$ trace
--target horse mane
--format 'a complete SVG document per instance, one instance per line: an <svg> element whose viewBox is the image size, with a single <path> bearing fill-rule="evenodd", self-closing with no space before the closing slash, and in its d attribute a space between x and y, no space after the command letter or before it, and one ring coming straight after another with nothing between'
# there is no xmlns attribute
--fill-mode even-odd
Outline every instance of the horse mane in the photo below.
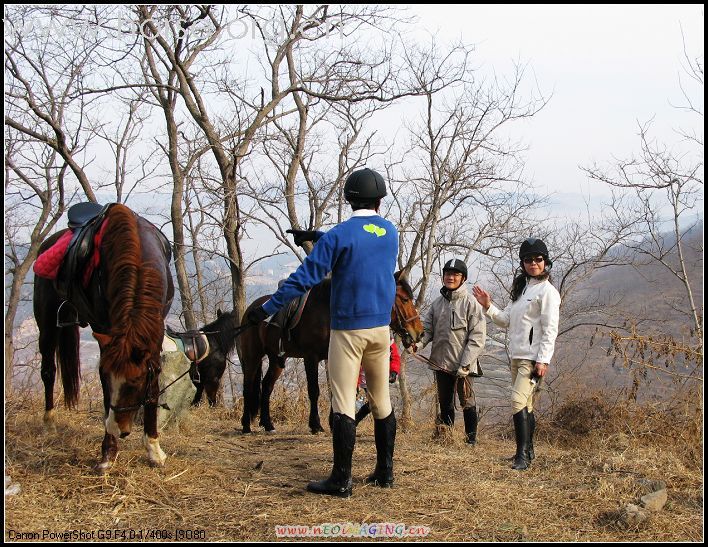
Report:
<svg viewBox="0 0 708 547"><path fill-rule="evenodd" d="M101 366L105 371L127 374L129 368L139 368L146 360L157 357L153 353L163 335L162 311L164 290L162 277L156 269L143 263L142 246L138 225L138 217L125 205L115 204L107 213L108 228L105 233L102 244L102 261L101 268L107 279L106 292L109 310L111 343L102 350Z"/></svg>
<svg viewBox="0 0 708 547"><path fill-rule="evenodd" d="M201 330L209 337L215 338L218 345L226 357L232 352L236 344L237 337L235 335L235 331L239 323L233 311L228 312L224 312L214 321L204 326Z"/></svg>

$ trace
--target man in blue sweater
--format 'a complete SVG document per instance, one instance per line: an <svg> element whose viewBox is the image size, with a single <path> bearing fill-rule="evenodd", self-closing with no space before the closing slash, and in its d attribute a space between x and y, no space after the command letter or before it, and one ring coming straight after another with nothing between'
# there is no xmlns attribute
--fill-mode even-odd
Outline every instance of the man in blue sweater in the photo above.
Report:
<svg viewBox="0 0 708 547"><path fill-rule="evenodd" d="M354 211L351 217L325 233L294 231L296 244L312 239L318 242L301 265L266 303L250 311L246 320L256 324L275 313L286 304L323 280L328 273L332 273L331 304L331 326L328 365L333 411L332 430L334 461L330 478L308 484L307 491L348 498L352 491L351 473L352 457L355 441L355 398L360 365L364 367L372 412L375 419L375 437L377 452L376 468L366 481L384 487L393 485L393 457L396 423L389 396L389 325L396 292L395 272L398 253L398 233L393 224L378 215L381 198L387 195L384 179L376 171L366 168L352 172L345 182L344 195Z"/></svg>

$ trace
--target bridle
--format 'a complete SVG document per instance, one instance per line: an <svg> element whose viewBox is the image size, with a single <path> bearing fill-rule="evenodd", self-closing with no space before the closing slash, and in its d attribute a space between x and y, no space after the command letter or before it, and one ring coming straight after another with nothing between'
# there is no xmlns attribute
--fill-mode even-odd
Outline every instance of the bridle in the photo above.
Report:
<svg viewBox="0 0 708 547"><path fill-rule="evenodd" d="M398 296L395 297L394 304L394 314L397 322L392 325L394 331L401 336L405 347L408 347L415 343L415 341L406 328L407 324L420 318L420 314L416 312L416 315L407 318L401 310L398 301Z"/></svg>
<svg viewBox="0 0 708 547"><path fill-rule="evenodd" d="M155 371L155 366L150 362L147 369L147 377L145 383L145 392L142 399L139 403L133 405L121 407L117 407L111 404L108 407L116 413L121 412L127 412L137 410L147 404L157 404L160 395L162 395L168 387L169 387L182 377L189 372L189 369L162 390L155 396L151 396L149 392L154 380L159 374L160 370ZM168 410L169 410L169 405L163 403L163 405L157 405Z"/></svg>

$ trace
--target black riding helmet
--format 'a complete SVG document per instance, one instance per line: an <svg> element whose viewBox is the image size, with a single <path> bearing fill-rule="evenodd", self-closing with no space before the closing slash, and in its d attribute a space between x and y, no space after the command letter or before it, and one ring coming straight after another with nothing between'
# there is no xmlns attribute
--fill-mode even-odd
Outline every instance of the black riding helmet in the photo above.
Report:
<svg viewBox="0 0 708 547"><path fill-rule="evenodd" d="M521 244L519 252L519 257L522 262L524 258L528 256L542 256L546 265L547 270L552 266L552 262L550 258L546 244L540 239L531 237L528 238Z"/></svg>
<svg viewBox="0 0 708 547"><path fill-rule="evenodd" d="M386 185L382 176L374 170L367 168L357 170L350 174L345 183L344 188L344 195L346 200L350 202L361 202L374 201L382 198L387 195Z"/></svg>
<svg viewBox="0 0 708 547"><path fill-rule="evenodd" d="M462 260L456 259L451 259L444 264L443 270L443 274L447 270L458 272L462 274L465 280L467 280L468 272L466 264Z"/></svg>

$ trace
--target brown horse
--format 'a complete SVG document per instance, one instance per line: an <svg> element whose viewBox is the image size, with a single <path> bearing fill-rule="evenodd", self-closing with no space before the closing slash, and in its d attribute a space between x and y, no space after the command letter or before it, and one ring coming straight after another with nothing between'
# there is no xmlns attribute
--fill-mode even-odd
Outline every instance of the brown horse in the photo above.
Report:
<svg viewBox="0 0 708 547"><path fill-rule="evenodd" d="M166 238L156 227L121 204L113 204L105 214L106 225L99 253L100 261L85 289L73 284L68 299L65 290L59 291L54 281L35 276L34 289L34 313L39 329L39 346L42 357L41 373L45 389L45 425L55 430L53 390L56 372L55 352L59 360L66 407L75 407L78 401L80 369L79 352L79 326L90 325L100 348L99 372L104 396L105 426L101 462L95 467L98 472L105 472L115 460L118 451L117 438L130 434L134 413L144 406L144 442L150 463L163 466L166 456L159 445L157 427L158 376L160 371L160 352L164 329L164 320L172 303L174 289L169 267L171 252ZM77 323L58 326L66 301L76 310ZM52 246L67 230L63 230L47 239L40 249L40 253Z"/></svg>
<svg viewBox="0 0 708 547"><path fill-rule="evenodd" d="M330 333L330 303L331 281L326 280L312 288L298 325L292 330L290 339L284 339L280 348L280 328L262 322L258 327L245 330L240 336L241 360L244 378L243 382L244 404L242 426L244 434L251 432L251 423L260 412L260 425L270 432L275 431L270 414L270 397L276 381L284 369L286 357L304 358L310 404L309 427L313 434L323 431L318 412L318 401L320 393L318 379L318 362L327 359ZM406 347L419 340L423 333L423 327L415 305L411 288L399 271L396 275L396 298L391 314L391 328L401 336ZM271 296L267 295L256 299L246 311L245 318L249 310L266 302ZM262 358L268 355L269 367L265 377L261 380Z"/></svg>

